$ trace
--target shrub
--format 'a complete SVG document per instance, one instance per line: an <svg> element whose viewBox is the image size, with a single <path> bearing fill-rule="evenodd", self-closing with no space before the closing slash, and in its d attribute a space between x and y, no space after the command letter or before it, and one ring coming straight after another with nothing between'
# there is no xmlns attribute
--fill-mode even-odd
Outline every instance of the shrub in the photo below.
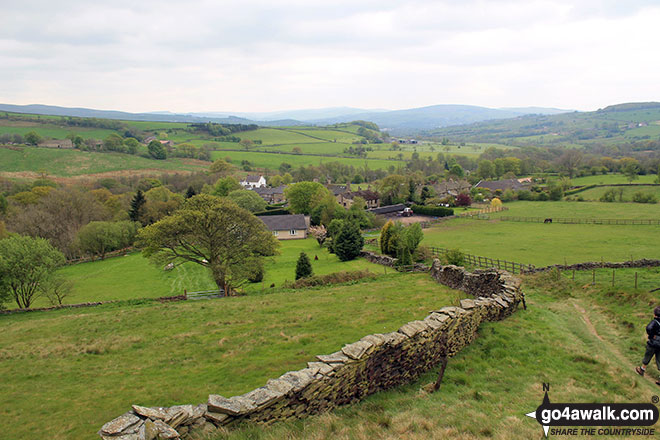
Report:
<svg viewBox="0 0 660 440"><path fill-rule="evenodd" d="M367 270L362 271L339 272L323 275L310 276L308 277L299 279L294 282L289 282L284 284L284 288L295 288L293 289L309 287L335 284L353 282L361 279L370 278L375 278L377 275Z"/></svg>
<svg viewBox="0 0 660 440"><path fill-rule="evenodd" d="M428 247L424 246L419 246L415 251L413 257L413 259L417 262L422 262L432 260L434 255L432 251Z"/></svg>
<svg viewBox="0 0 660 440"><path fill-rule="evenodd" d="M492 199L490 204L491 206L491 208L498 208L502 206L502 201L498 198L496 197Z"/></svg>
<svg viewBox="0 0 660 440"><path fill-rule="evenodd" d="M312 265L308 257L305 252L301 252L296 264L295 279L297 280L311 276L313 273Z"/></svg>
<svg viewBox="0 0 660 440"><path fill-rule="evenodd" d="M470 206L472 203L472 199L469 194L465 193L460 193L456 198L456 205L459 206Z"/></svg>
<svg viewBox="0 0 660 440"><path fill-rule="evenodd" d="M445 263L450 265L463 266L465 261L464 255L460 250L456 249L449 249L443 257Z"/></svg>
<svg viewBox="0 0 660 440"><path fill-rule="evenodd" d="M450 216L454 214L453 209L449 208L432 206L418 205L413 205L412 209L415 214L426 215L440 217Z"/></svg>
<svg viewBox="0 0 660 440"><path fill-rule="evenodd" d="M635 192L632 197L632 201L636 203L657 203L657 199L655 195L651 194L646 194L640 191L639 192Z"/></svg>
<svg viewBox="0 0 660 440"><path fill-rule="evenodd" d="M601 196L599 200L602 202L615 202L616 200L616 190L612 188L608 190Z"/></svg>

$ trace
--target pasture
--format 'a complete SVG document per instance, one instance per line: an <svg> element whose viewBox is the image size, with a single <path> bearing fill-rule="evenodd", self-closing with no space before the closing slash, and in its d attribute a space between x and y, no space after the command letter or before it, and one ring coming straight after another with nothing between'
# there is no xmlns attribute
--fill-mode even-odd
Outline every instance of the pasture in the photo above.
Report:
<svg viewBox="0 0 660 440"><path fill-rule="evenodd" d="M131 404L154 406L205 402L210 392L228 396L244 393L287 371L302 368L318 354L331 353L369 333L394 331L406 322L426 316L430 309L456 303L464 294L439 286L426 274L390 274L355 285L349 285L167 304L149 303L114 304L90 308L0 316L0 376L13 379L0 381L0 405L4 419L3 438L12 439L36 438L46 431L49 439L94 438L99 426L130 409Z"/></svg>
<svg viewBox="0 0 660 440"><path fill-rule="evenodd" d="M630 183L627 177L622 174L611 173L606 175L600 174L574 178L570 180L574 186L619 184L626 184ZM632 183L655 183L656 175L641 175Z"/></svg>
<svg viewBox="0 0 660 440"><path fill-rule="evenodd" d="M85 152L73 149L62 149L38 147L23 147L18 150L1 148L0 173L10 173L19 177L25 173L39 173L44 170L48 175L59 177L69 177L129 170L140 170L157 172L168 171L199 171L207 169L211 163L177 158L171 158L167 160L155 160L133 155L117 153Z"/></svg>
<svg viewBox="0 0 660 440"><path fill-rule="evenodd" d="M592 188L573 194L574 197L581 197L585 200L598 201L607 191L614 190L616 193L616 202L632 202L633 196L636 193L641 193L645 195L652 195L656 197L656 199L660 200L660 185L656 186L605 186Z"/></svg>
<svg viewBox="0 0 660 440"><path fill-rule="evenodd" d="M539 266L590 261L623 261L642 258L660 258L660 249L656 244L660 236L660 226L551 224L514 222L497 220L501 216L612 218L657 218L660 211L660 206L653 205L563 202L515 202L504 205L510 210L490 215L490 220L452 219L425 230L422 245L450 248L457 248L466 253Z"/></svg>
<svg viewBox="0 0 660 440"><path fill-rule="evenodd" d="M445 438L450 439L473 439L484 438L525 440L543 437L541 425L524 415L535 410L543 398L542 383L550 383L549 395L552 402L650 402L659 389L653 382L658 374L654 371L643 378L633 373L644 352L644 328L653 315L648 304L658 299L643 291L582 286L564 279L554 279L550 273L526 278L523 287L526 293L528 309L518 311L504 321L483 324L475 341L449 360L439 392L429 394L421 388L436 381L437 371L429 372L412 384L372 395L362 402L316 417L264 427L244 426L240 429L219 434L216 440L339 439L401 439L420 440Z"/></svg>
<svg viewBox="0 0 660 440"><path fill-rule="evenodd" d="M181 295L185 290L192 291L215 289L215 284L206 269L199 265L192 263L183 264L170 271L166 271L152 264L137 251L126 256L67 266L59 270L59 274L74 284L71 296L64 301L69 304L92 301L123 300ZM327 249L319 247L315 239L309 238L304 240L295 240L281 241L280 255L266 258L264 282L244 285L243 289L250 294L255 292L269 291L272 283L277 288L281 288L284 281L295 281L295 268L300 252L306 252L311 261L314 274L321 275L341 271L370 270L376 273L383 273L383 268L362 259L342 263L336 255L328 253ZM46 299L42 298L37 301L36 307L48 306Z"/></svg>

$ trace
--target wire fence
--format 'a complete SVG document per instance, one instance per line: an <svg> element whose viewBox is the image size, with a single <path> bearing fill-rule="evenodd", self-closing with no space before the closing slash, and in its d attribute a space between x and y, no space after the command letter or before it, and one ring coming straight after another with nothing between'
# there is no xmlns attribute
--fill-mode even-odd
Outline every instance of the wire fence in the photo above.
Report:
<svg viewBox="0 0 660 440"><path fill-rule="evenodd" d="M461 252L465 264L480 268L494 268L520 274L533 271L536 267L530 264L514 262L500 259L495 259L487 257L469 254ZM433 255L443 257L451 250L445 248L429 247Z"/></svg>
<svg viewBox="0 0 660 440"><path fill-rule="evenodd" d="M579 224L613 225L660 225L660 219L607 219L585 218L553 218L510 216L503 216L498 218L502 221L541 223Z"/></svg>

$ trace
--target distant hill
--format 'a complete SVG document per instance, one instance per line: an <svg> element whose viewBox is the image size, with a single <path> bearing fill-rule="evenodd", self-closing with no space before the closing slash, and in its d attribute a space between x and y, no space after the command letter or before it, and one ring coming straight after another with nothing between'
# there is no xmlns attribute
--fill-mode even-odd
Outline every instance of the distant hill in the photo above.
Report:
<svg viewBox="0 0 660 440"><path fill-rule="evenodd" d="M424 107L402 110L360 113L310 121L320 125L325 125L359 119L374 122L383 129L387 129L396 134L413 133L423 130L431 130L441 127L473 123L480 121L495 119L513 118L532 113L539 113L562 112L557 109L545 109L534 107L527 109L495 109L477 106L461 105L436 105Z"/></svg>
<svg viewBox="0 0 660 440"><path fill-rule="evenodd" d="M209 117L197 116L189 114L179 114L168 112L138 113L133 113L109 110L99 110L84 108L72 108L37 104L25 105L0 104L0 111L46 115L99 118L134 121L179 122L189 123L210 122L233 124L255 124L265 126L287 126L304 125L300 121L289 119L281 120L257 121L234 116L216 117Z"/></svg>
<svg viewBox="0 0 660 440"><path fill-rule="evenodd" d="M645 149L644 141L658 141L660 137L660 102L645 102L643 103L628 103L613 105L591 112L576 112L548 115L528 115L512 118L477 122L472 124L450 126L427 131L426 134L439 137L447 137L454 141L501 143L520 146L529 145L579 145L627 143L639 143L639 149Z"/></svg>
<svg viewBox="0 0 660 440"><path fill-rule="evenodd" d="M397 135L436 129L436 128L494 119L513 118L529 113L546 114L561 112L563 110L534 107L517 109L495 109L477 106L459 105L439 105L401 110L368 110L346 107L298 110L262 113L200 112L182 114L165 111L142 113L135 113L107 110L98 110L83 108L72 108L44 105L20 105L0 104L0 111L63 116L89 117L141 121L186 122L205 122L254 124L265 126L327 125L362 120L373 122Z"/></svg>

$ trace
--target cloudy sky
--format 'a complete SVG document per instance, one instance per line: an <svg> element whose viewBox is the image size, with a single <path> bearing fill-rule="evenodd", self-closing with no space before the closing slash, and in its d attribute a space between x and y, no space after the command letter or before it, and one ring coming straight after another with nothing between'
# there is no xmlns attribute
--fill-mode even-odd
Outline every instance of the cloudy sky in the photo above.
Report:
<svg viewBox="0 0 660 440"><path fill-rule="evenodd" d="M438 104L468 104L492 107L541 106L589 110L620 102L660 100L660 30L660 5L659 1L577 0L451 0L392 1L388 0L222 0L218 1L144 0L81 1L77 0L0 0L0 102L15 104L35 103L133 111L266 111L339 106L398 109Z"/></svg>

